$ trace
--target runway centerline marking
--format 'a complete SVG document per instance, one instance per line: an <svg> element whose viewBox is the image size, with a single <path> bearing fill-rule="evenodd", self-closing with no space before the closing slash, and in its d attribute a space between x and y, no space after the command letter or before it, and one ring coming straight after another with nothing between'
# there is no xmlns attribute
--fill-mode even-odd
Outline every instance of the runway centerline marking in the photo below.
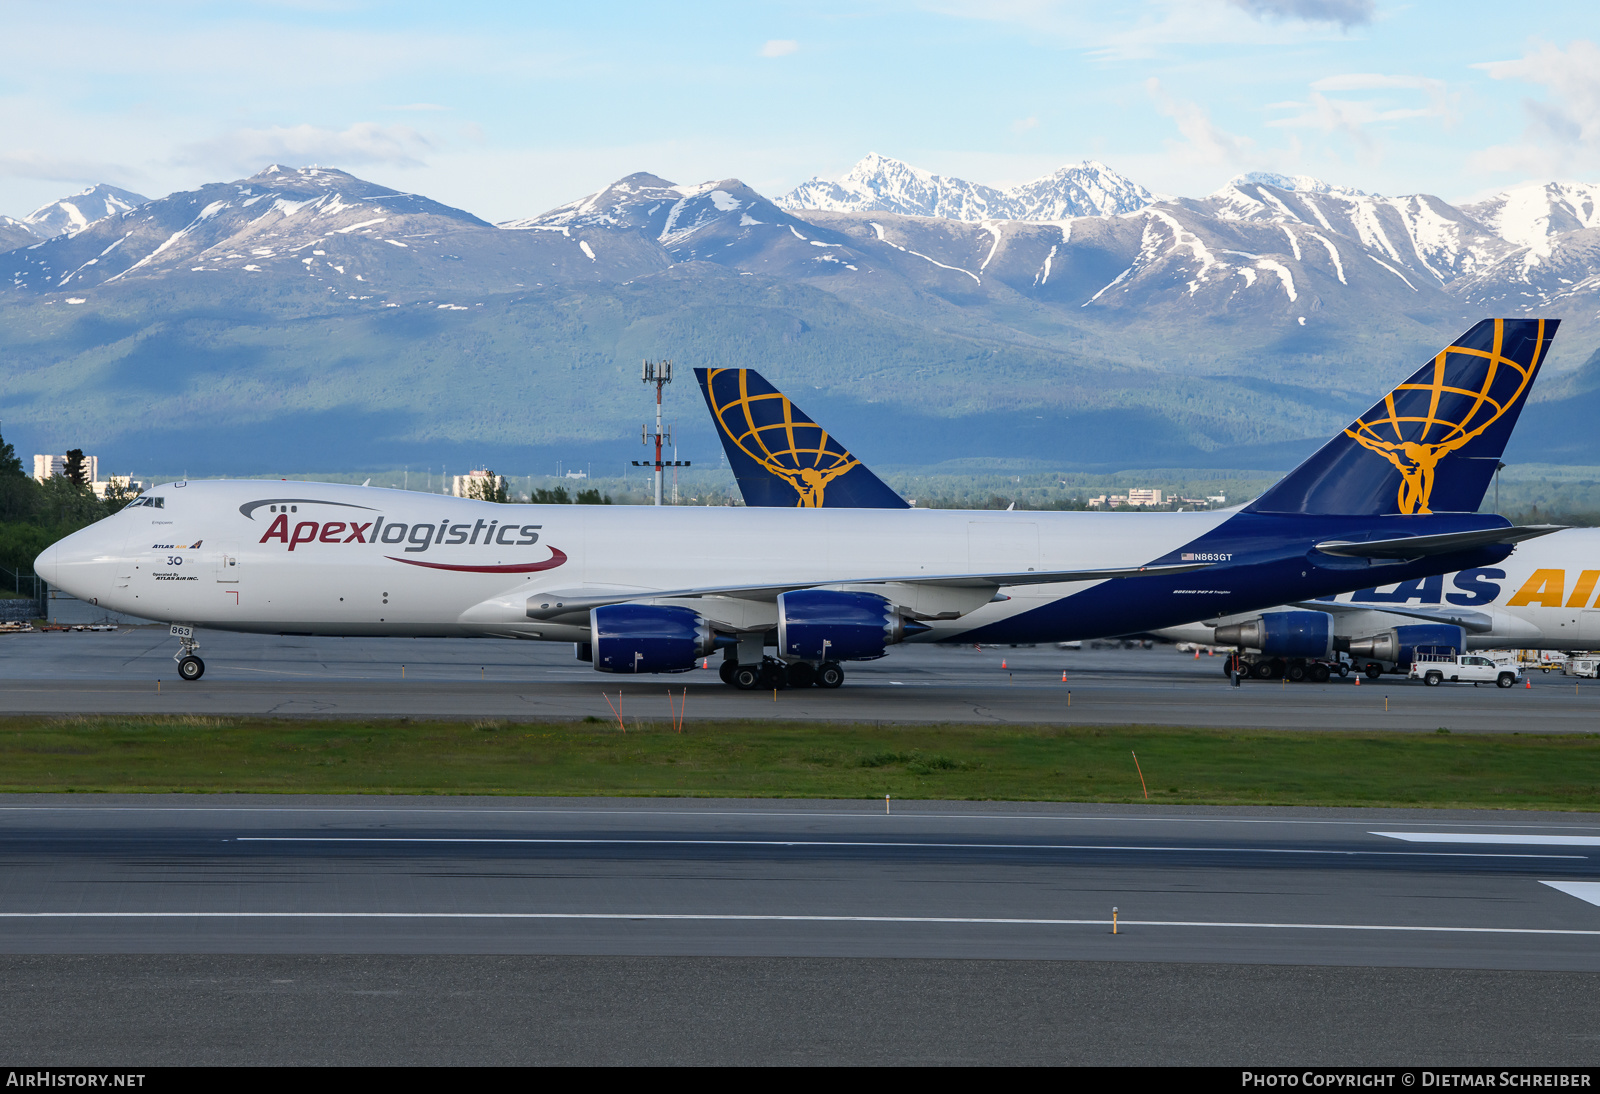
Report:
<svg viewBox="0 0 1600 1094"><path fill-rule="evenodd" d="M1418 832L1387 831L1373 831L1368 834L1416 843L1500 845L1575 846L1600 847L1600 836L1524 834L1510 833Z"/></svg>
<svg viewBox="0 0 1600 1094"><path fill-rule="evenodd" d="M488 920L845 923L919 925L1034 926L1112 926L1111 919L838 915L810 914L700 913L560 912L302 911L49 911L41 912L0 912L0 920L99 919L235 919ZM1304 923L1225 921L1168 921L1119 919L1120 927L1216 929L1252 929L1555 936L1600 936L1600 929L1585 929L1424 925Z"/></svg>
<svg viewBox="0 0 1600 1094"><path fill-rule="evenodd" d="M1596 906L1600 906L1600 882L1590 881L1560 881L1542 880L1540 883Z"/></svg>
<svg viewBox="0 0 1600 1094"><path fill-rule="evenodd" d="M1584 859L1588 856L1528 853L1447 852L1260 848L1191 847L1120 845L1096 845L898 841L749 840L620 838L473 837L260 836L233 836L233 842L306 843L547 845L712 846L951 849L992 850L1051 850L1261 854L1384 857L1561 859Z"/></svg>

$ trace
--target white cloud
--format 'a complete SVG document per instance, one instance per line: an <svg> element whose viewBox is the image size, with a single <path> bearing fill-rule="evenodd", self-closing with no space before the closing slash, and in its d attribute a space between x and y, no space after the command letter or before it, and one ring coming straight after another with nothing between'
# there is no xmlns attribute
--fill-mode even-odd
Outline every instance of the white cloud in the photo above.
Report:
<svg viewBox="0 0 1600 1094"><path fill-rule="evenodd" d="M271 162L299 166L315 163L338 167L381 165L393 167L422 167L424 154L433 150L434 144L412 127L362 122L339 131L303 124L295 127L245 128L182 147L175 160L179 163L246 173L250 173Z"/></svg>
<svg viewBox="0 0 1600 1094"><path fill-rule="evenodd" d="M0 155L0 177L38 180L56 182L113 182L135 178L142 173L127 167L112 163L56 157L29 150L20 150Z"/></svg>
<svg viewBox="0 0 1600 1094"><path fill-rule="evenodd" d="M1037 116L1028 116L1030 117L1014 120L1010 127L1014 133L1022 133L1037 128L1039 124Z"/></svg>
<svg viewBox="0 0 1600 1094"><path fill-rule="evenodd" d="M795 40L775 39L766 41L759 52L759 56L771 58L791 55L799 51L799 43Z"/></svg>
<svg viewBox="0 0 1600 1094"><path fill-rule="evenodd" d="M1176 158L1194 163L1213 165L1242 165L1247 159L1253 144L1249 138L1226 132L1214 124L1206 110L1194 102L1176 99L1165 91L1158 79L1152 77L1145 82L1146 89L1162 115L1172 118L1184 139L1180 142L1167 141L1168 148Z"/></svg>
<svg viewBox="0 0 1600 1094"><path fill-rule="evenodd" d="M1573 40L1565 50L1551 43L1541 41L1521 59L1476 65L1495 80L1517 80L1545 87L1547 93L1544 101L1523 100L1529 122L1521 143L1491 147L1475 153L1470 162L1478 170L1499 172L1508 171L1546 175L1600 168L1600 49L1591 40Z"/></svg>
<svg viewBox="0 0 1600 1094"><path fill-rule="evenodd" d="M1368 23L1373 19L1375 7L1374 0L1228 0L1235 6L1258 18L1270 17L1320 23L1337 23L1344 27Z"/></svg>

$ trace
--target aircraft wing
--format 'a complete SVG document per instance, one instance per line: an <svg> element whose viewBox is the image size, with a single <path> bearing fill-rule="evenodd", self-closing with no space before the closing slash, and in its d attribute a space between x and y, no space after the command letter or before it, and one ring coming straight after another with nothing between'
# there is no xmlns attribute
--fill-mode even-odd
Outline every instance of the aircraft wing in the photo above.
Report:
<svg viewBox="0 0 1600 1094"><path fill-rule="evenodd" d="M1391 614L1460 626L1473 633L1485 633L1493 629L1494 621L1488 614L1461 608L1413 608L1397 605L1340 602L1334 601L1304 601L1291 604L1300 609L1335 613L1374 612Z"/></svg>
<svg viewBox="0 0 1600 1094"><path fill-rule="evenodd" d="M1405 559L1448 554L1479 547L1515 543L1564 529L1559 525L1532 525L1358 542L1339 540L1324 541L1315 545L1315 549L1329 555L1359 558Z"/></svg>
<svg viewBox="0 0 1600 1094"><path fill-rule="evenodd" d="M772 600L784 592L838 585L902 584L973 588L1072 582L1084 582L1144 576L1172 575L1210 567L1213 563L1188 563L1184 564L1104 569L974 574L923 575L857 578L834 578L784 584L709 586L670 590L640 590L599 595L541 593L528 597L527 616L533 619L549 619L608 605L644 600L724 596L756 600Z"/></svg>

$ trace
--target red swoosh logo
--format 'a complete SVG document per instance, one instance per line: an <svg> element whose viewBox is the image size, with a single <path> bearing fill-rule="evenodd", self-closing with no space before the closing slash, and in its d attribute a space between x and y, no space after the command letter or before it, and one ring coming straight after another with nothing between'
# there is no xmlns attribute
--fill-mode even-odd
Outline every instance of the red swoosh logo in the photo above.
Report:
<svg viewBox="0 0 1600 1094"><path fill-rule="evenodd" d="M528 573L546 570L558 567L567 561L568 556L561 550L551 547L552 558L542 562L523 564L482 566L433 563L390 556L384 556L391 560L425 568L450 571L476 573L500 574Z"/></svg>

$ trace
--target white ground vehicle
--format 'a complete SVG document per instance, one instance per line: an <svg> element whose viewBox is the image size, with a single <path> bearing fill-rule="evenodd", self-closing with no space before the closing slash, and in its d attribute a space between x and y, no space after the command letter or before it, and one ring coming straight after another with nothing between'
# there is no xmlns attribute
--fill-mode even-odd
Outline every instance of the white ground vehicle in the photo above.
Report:
<svg viewBox="0 0 1600 1094"><path fill-rule="evenodd" d="M1600 675L1600 660L1593 657L1570 657L1564 667L1564 675L1587 678L1595 678Z"/></svg>
<svg viewBox="0 0 1600 1094"><path fill-rule="evenodd" d="M1521 673L1516 667L1497 663L1481 655L1420 654L1412 663L1409 675L1410 679L1421 679L1428 686L1436 686L1447 680L1452 682L1493 683L1502 688L1509 688L1515 685Z"/></svg>

